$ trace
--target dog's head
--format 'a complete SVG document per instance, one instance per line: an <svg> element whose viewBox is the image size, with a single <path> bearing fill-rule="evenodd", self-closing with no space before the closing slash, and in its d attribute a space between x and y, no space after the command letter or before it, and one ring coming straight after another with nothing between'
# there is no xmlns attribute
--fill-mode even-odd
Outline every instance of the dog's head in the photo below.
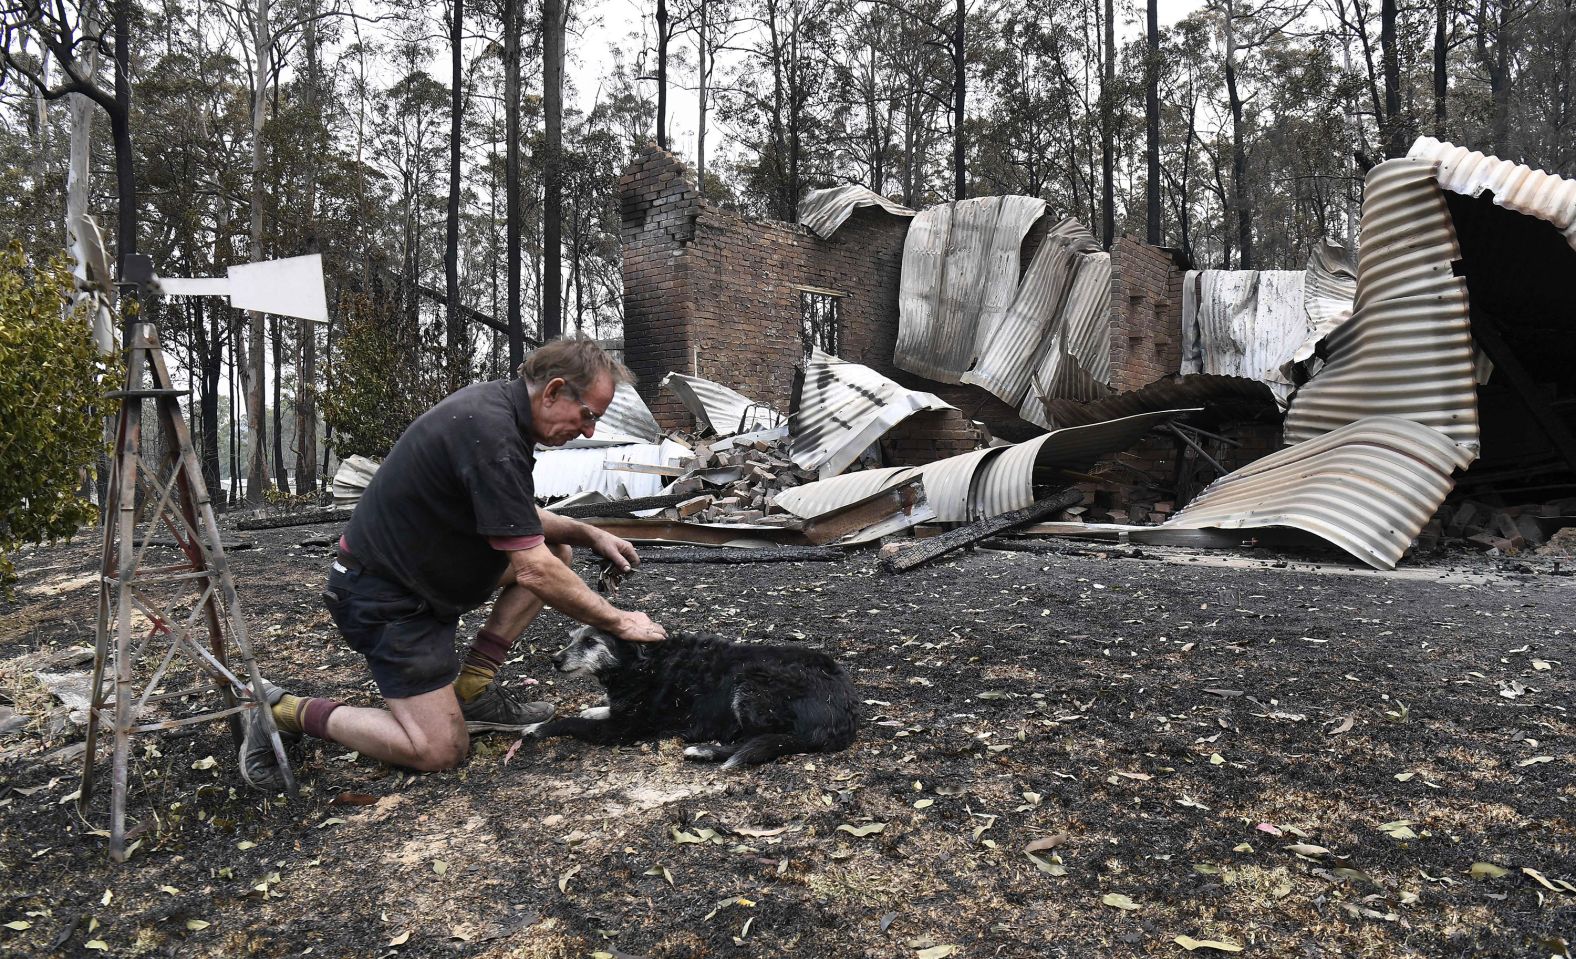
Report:
<svg viewBox="0 0 1576 959"><path fill-rule="evenodd" d="M633 645L590 626L580 626L570 632L570 642L553 657L554 666L561 673L601 676L625 667L632 656L629 648Z"/></svg>

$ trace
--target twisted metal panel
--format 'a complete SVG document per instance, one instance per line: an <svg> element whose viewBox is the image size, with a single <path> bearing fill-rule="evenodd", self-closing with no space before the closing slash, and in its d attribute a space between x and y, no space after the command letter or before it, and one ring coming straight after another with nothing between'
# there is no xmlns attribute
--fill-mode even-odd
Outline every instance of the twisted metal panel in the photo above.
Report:
<svg viewBox="0 0 1576 959"><path fill-rule="evenodd" d="M721 436L778 426L783 422L782 414L752 400L736 391L707 379L669 372L659 384L673 391L701 426Z"/></svg>
<svg viewBox="0 0 1576 959"><path fill-rule="evenodd" d="M871 444L903 420L917 412L955 408L930 393L908 390L869 367L849 362L812 348L789 426L792 438L791 459L800 468L819 470L822 478L840 474Z"/></svg>
<svg viewBox="0 0 1576 959"><path fill-rule="evenodd" d="M1407 155L1409 159L1436 164L1439 185L1446 191L1476 197L1486 190L1492 192L1495 204L1549 222L1563 233L1568 243L1576 249L1576 181L1426 137L1417 138Z"/></svg>
<svg viewBox="0 0 1576 959"><path fill-rule="evenodd" d="M894 359L899 367L940 382L957 383L996 330L1018 290L1020 250L1024 236L1046 207L1042 199L1018 196L975 198L930 208L917 215L906 236L900 284L898 336Z"/></svg>
<svg viewBox="0 0 1576 959"><path fill-rule="evenodd" d="M916 212L860 185L847 185L811 191L801 201L798 208L798 222L822 238L830 238L857 207L876 206L893 215L912 217Z"/></svg>
<svg viewBox="0 0 1576 959"><path fill-rule="evenodd" d="M1392 569L1453 487L1452 471L1467 467L1475 456L1435 429L1395 415L1364 418L1265 457L1216 481L1164 526L1179 529L1215 528L1230 529L1282 526L1305 530L1328 541L1377 569Z"/></svg>
<svg viewBox="0 0 1576 959"><path fill-rule="evenodd" d="M1380 164L1367 174L1356 297L1352 317L1325 340L1326 365L1292 397L1285 421L1285 440L1296 444L1370 416L1400 416L1439 430L1456 442L1476 448L1479 436L1474 367L1465 282L1453 275L1452 262L1460 256L1454 228L1430 163L1400 158Z"/></svg>

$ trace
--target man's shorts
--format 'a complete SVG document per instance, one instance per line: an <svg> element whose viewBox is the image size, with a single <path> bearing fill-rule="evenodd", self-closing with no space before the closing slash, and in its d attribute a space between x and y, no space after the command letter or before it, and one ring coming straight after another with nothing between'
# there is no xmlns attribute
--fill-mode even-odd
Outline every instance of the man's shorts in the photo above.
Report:
<svg viewBox="0 0 1576 959"><path fill-rule="evenodd" d="M347 568L336 561L332 566L323 596L326 606L347 643L367 659L374 680L385 699L408 698L438 689L453 682L461 667L455 646L458 617L439 613L427 601L396 582L375 575L364 568Z"/></svg>

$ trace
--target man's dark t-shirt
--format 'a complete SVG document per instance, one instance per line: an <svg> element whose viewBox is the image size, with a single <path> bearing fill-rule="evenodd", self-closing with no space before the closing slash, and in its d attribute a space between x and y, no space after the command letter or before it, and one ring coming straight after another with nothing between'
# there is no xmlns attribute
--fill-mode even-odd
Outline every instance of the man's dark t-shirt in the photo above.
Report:
<svg viewBox="0 0 1576 959"><path fill-rule="evenodd" d="M491 596L509 560L489 543L489 537L535 536L543 532L534 502L530 398L523 380L500 380L473 385L453 393L409 425L374 476L353 513L344 537L353 557L375 573L403 584L442 612L457 613L477 608Z"/></svg>

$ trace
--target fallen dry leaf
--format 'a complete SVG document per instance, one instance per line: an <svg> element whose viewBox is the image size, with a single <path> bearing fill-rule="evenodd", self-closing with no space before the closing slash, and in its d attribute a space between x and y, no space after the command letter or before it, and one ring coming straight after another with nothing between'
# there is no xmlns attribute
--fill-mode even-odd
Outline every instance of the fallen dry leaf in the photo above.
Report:
<svg viewBox="0 0 1576 959"><path fill-rule="evenodd" d="M1242 952L1242 946L1229 942L1213 940L1198 940L1185 935L1178 935L1172 941L1189 951L1194 951L1200 949L1210 949L1225 952Z"/></svg>
<svg viewBox="0 0 1576 959"><path fill-rule="evenodd" d="M1138 910L1139 906L1127 896L1122 894L1111 893L1103 896L1101 901L1105 905L1124 911L1131 911Z"/></svg>

